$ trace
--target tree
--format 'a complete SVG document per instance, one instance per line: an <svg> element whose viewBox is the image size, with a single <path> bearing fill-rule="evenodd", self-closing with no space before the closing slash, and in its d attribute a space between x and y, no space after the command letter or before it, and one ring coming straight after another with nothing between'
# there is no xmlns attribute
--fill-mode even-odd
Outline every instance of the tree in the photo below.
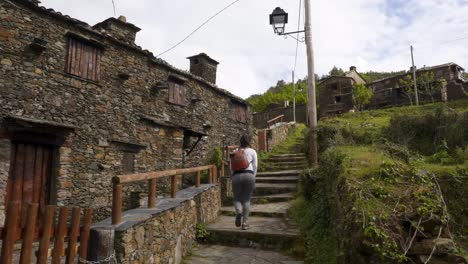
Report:
<svg viewBox="0 0 468 264"><path fill-rule="evenodd" d="M341 76L345 74L343 73L345 73L343 69L339 68L338 69L335 65L329 73L329 76Z"/></svg>
<svg viewBox="0 0 468 264"><path fill-rule="evenodd" d="M365 105L369 104L373 96L373 91L365 86L364 84L357 84L353 86L352 96L354 104L358 106L359 110L362 111L364 105Z"/></svg>
<svg viewBox="0 0 468 264"><path fill-rule="evenodd" d="M425 95L430 97L432 102L434 102L434 92L441 89L441 81L436 79L434 72L428 71L419 75L416 80L417 88L419 94ZM410 101L411 106L413 104L412 99L414 95L414 84L413 77L408 74L403 78L399 80L400 87L402 88L403 93L407 96Z"/></svg>

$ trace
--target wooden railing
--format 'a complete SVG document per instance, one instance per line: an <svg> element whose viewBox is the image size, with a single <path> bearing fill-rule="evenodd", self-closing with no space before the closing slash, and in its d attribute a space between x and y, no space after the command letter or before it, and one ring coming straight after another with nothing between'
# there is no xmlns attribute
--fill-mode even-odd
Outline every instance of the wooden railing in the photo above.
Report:
<svg viewBox="0 0 468 264"><path fill-rule="evenodd" d="M284 115L280 115L272 119L267 121L268 127L269 128L273 125L280 122L283 122Z"/></svg>
<svg viewBox="0 0 468 264"><path fill-rule="evenodd" d="M197 173L196 176L196 187L200 187L201 183L201 172L208 171L208 183L219 183L217 169L215 165L208 165L206 166L196 167L190 168L169 170L145 173L130 174L113 177L113 190L112 213L112 225L119 225L122 221L122 204L123 184L137 182L148 181L148 208L156 208L156 192L157 188L156 183L157 178L171 177L171 197L176 199L176 194L178 190L178 177L187 174Z"/></svg>
<svg viewBox="0 0 468 264"><path fill-rule="evenodd" d="M36 256L36 263L44 264L49 263L55 264L64 263L77 263L76 256L83 260L87 259L89 236L92 217L92 209L85 209L81 228L80 226L80 208L73 208L70 220L70 227L67 227L69 208L63 207L59 207L58 224L54 227L55 214L56 206L49 205L45 208L41 223L41 228L38 227L39 204L29 204L25 210L27 211L25 219L22 220L22 205L18 202L8 202L5 227L0 229L2 242L2 247L0 260L2 264L9 264L13 262L14 258L14 246L17 241L22 240L21 250L19 253L19 262L14 262L23 264L32 263L33 247L33 241L39 241L39 247ZM68 238L68 246L65 250L65 238ZM53 239L53 249L50 250L51 239ZM24 227L20 227L23 220L25 223ZM62 256L66 256L65 262L63 262ZM51 260L48 260L49 256L53 256Z"/></svg>
<svg viewBox="0 0 468 264"><path fill-rule="evenodd" d="M240 147L235 145L234 145L232 146L226 146L224 150L223 151L222 160L221 173L222 176L226 176L225 173L225 166L229 166L230 164L230 160L229 155L236 149Z"/></svg>

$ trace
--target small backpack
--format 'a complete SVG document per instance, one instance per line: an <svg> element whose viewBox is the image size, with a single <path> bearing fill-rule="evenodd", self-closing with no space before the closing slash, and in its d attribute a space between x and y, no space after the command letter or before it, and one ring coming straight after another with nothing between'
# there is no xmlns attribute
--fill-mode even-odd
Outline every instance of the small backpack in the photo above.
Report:
<svg viewBox="0 0 468 264"><path fill-rule="evenodd" d="M249 162L245 153L244 149L240 148L240 149L233 154L232 154L230 158L231 164L231 168L234 172L243 170L249 167Z"/></svg>

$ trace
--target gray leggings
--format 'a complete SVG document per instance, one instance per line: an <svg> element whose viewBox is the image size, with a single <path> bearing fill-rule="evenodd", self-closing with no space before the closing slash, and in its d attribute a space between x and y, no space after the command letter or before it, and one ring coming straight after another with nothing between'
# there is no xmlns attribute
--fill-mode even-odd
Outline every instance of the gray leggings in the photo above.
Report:
<svg viewBox="0 0 468 264"><path fill-rule="evenodd" d="M234 198L234 206L237 214L242 214L244 222L247 222L250 210L250 200L253 192L255 188L255 177L253 173L249 172L243 172L241 173L235 173L232 177L232 182Z"/></svg>

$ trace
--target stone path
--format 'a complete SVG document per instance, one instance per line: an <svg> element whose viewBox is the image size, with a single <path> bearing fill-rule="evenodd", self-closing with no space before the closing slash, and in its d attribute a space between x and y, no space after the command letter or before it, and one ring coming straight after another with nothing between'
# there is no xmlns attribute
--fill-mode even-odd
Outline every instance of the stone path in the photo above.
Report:
<svg viewBox="0 0 468 264"><path fill-rule="evenodd" d="M288 264L303 263L294 261L292 258L282 255L280 253L249 248L228 247L216 245L200 245L186 263L197 264L228 264L232 263L241 264L268 264L272 263L277 264Z"/></svg>
<svg viewBox="0 0 468 264"><path fill-rule="evenodd" d="M232 205L221 208L221 215L216 222L208 225L207 230L210 234L211 245L201 245L193 251L192 255L184 260L185 264L217 263L224 264L264 263L269 264L294 264L303 263L281 253L290 250L293 246L298 236L298 231L295 225L291 223L287 217L287 211L291 206L290 202L293 198L296 190L299 175L305 166L305 158L303 154L291 154L287 153L270 156L267 167L268 171L257 173L256 188L252 201L251 212L249 219L250 230L242 230L234 224L235 211Z"/></svg>

